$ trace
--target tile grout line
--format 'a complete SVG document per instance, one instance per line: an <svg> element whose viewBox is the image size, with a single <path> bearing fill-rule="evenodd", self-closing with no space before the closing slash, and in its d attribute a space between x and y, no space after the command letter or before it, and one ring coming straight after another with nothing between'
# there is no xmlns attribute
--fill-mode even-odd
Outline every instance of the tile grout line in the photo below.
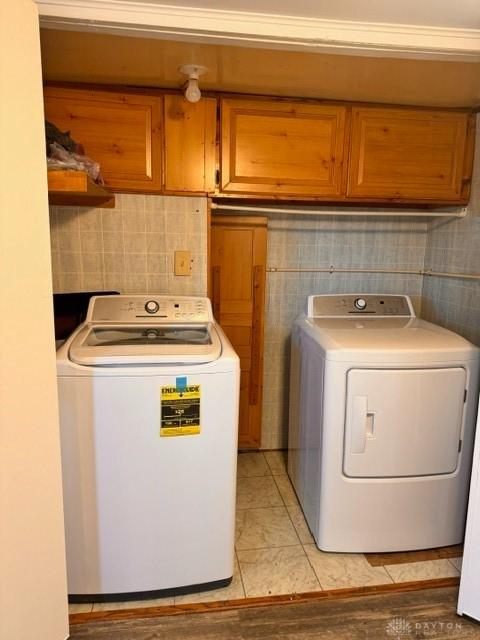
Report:
<svg viewBox="0 0 480 640"><path fill-rule="evenodd" d="M319 585L320 590L324 590L319 578L319 577L314 568L307 553L306 553L303 542L301 540L292 518L287 505L281 493L274 475L273 475L274 480L283 502L289 519L292 525L306 559L313 572L313 574ZM302 518L303 516L303 512L302 510Z"/></svg>
<svg viewBox="0 0 480 640"><path fill-rule="evenodd" d="M396 580L394 578L389 571L387 567L387 565L382 565L387 574L394 584L398 584Z"/></svg>
<svg viewBox="0 0 480 640"><path fill-rule="evenodd" d="M456 569L459 575L460 577L462 572L460 567L460 570L453 562L451 558L447 558L447 559L452 566ZM463 560L463 555L462 558Z"/></svg>
<svg viewBox="0 0 480 640"><path fill-rule="evenodd" d="M235 557L236 559L240 577L244 595L244 598L247 598L246 589L240 562L237 551L236 547L235 546L234 551Z"/></svg>
<svg viewBox="0 0 480 640"><path fill-rule="evenodd" d="M321 582L320 578L315 569L315 568L312 563L308 554L306 553L305 548L306 544L300 543L302 544L302 548L307 558L309 564L319 584L321 590L323 591L325 590ZM317 549L315 542L314 544L315 548Z"/></svg>

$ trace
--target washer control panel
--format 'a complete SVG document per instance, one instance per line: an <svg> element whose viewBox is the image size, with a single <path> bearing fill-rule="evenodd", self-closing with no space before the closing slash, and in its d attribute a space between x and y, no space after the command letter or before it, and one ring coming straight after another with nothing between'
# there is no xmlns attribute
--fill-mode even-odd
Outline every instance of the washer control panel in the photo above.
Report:
<svg viewBox="0 0 480 640"><path fill-rule="evenodd" d="M307 315L312 318L325 317L335 318L342 317L351 317L356 315L360 315L382 317L416 317L409 297L401 295L353 294L336 294L334 295L313 295L308 298L308 305Z"/></svg>
<svg viewBox="0 0 480 640"><path fill-rule="evenodd" d="M180 296L176 297L153 295L148 296L142 295L112 295L110 296L98 296L91 298L87 315L87 322L134 323L167 323L171 324L180 323L202 323L214 321L209 298L189 296Z"/></svg>

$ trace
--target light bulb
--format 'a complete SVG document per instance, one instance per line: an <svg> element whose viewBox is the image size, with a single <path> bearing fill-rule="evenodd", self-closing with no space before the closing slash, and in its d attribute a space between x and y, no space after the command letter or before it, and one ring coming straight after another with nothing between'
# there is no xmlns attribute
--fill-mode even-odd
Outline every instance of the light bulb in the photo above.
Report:
<svg viewBox="0 0 480 640"><path fill-rule="evenodd" d="M185 90L185 96L186 100L192 103L195 103L199 101L201 97L201 92L198 85L198 79L190 77L188 81Z"/></svg>

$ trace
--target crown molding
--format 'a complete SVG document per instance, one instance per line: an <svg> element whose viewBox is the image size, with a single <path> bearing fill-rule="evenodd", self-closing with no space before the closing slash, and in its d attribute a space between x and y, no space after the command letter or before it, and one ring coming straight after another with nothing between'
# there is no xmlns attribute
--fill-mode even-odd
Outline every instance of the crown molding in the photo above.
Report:
<svg viewBox="0 0 480 640"><path fill-rule="evenodd" d="M245 46L355 54L360 55L459 60L475 62L480 61L480 29L468 29L431 27L397 24L339 21L266 14L163 5L132 0L36 0L42 26L50 28L98 31L155 38L163 38Z"/></svg>

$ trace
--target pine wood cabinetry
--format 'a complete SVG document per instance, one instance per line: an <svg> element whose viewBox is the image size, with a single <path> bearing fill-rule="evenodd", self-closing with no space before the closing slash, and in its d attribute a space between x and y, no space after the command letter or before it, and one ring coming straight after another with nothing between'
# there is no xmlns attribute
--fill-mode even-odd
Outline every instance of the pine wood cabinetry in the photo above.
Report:
<svg viewBox="0 0 480 640"><path fill-rule="evenodd" d="M342 106L309 104L298 102L223 99L221 103L221 180L220 191L229 194L245 194L281 196L338 196L345 190L343 169L346 122L346 108Z"/></svg>
<svg viewBox="0 0 480 640"><path fill-rule="evenodd" d="M351 147L347 195L352 197L447 200L461 200L469 177L464 175L467 145L468 114L414 109L353 108Z"/></svg>
<svg viewBox="0 0 480 640"><path fill-rule="evenodd" d="M213 192L215 188L215 160L217 100L213 98L203 98L198 102L193 104L186 101L183 95L164 95L164 120L165 124L164 143L164 157L165 161L164 176L164 190L176 192Z"/></svg>
<svg viewBox="0 0 480 640"><path fill-rule="evenodd" d="M238 198L301 199L345 203L384 203L464 204L468 202L472 166L475 122L472 115L465 111L433 110L409 107L389 108L366 106L316 104L278 100L228 99L221 100L221 176L219 194Z"/></svg>
<svg viewBox="0 0 480 640"><path fill-rule="evenodd" d="M215 187L216 123L217 99L205 98L194 104L189 103L179 94L120 93L95 89L74 89L47 86L45 90L45 117L63 130L70 130L73 138L83 144L87 155L100 163L106 186L113 190L149 193L202 193L213 192Z"/></svg>
<svg viewBox="0 0 480 640"><path fill-rule="evenodd" d="M160 191L162 180L162 116L161 99L152 96L92 90L45 87L45 117L62 130L69 130L73 138L84 146L86 154L100 163L103 176L107 187L118 190L150 192Z"/></svg>
<svg viewBox="0 0 480 640"><path fill-rule="evenodd" d="M213 216L211 232L211 294L215 318L219 322L240 358L241 373L239 429L239 448L259 448L261 439L261 415L262 409L263 343L267 224L267 218L234 216Z"/></svg>
<svg viewBox="0 0 480 640"><path fill-rule="evenodd" d="M47 118L84 145L86 153L100 163L106 186L112 190L148 193L213 194L227 198L269 200L297 200L342 203L461 205L468 202L472 172L476 117L465 110L450 110L323 103L311 101L258 98L220 98L221 114L217 123L217 97L204 97L196 104L187 103L183 95L128 89L123 92L104 90L100 87L82 88L47 86L45 90L45 113ZM216 140L218 123L220 127L219 156L217 160ZM215 178L219 166L219 183Z"/></svg>

